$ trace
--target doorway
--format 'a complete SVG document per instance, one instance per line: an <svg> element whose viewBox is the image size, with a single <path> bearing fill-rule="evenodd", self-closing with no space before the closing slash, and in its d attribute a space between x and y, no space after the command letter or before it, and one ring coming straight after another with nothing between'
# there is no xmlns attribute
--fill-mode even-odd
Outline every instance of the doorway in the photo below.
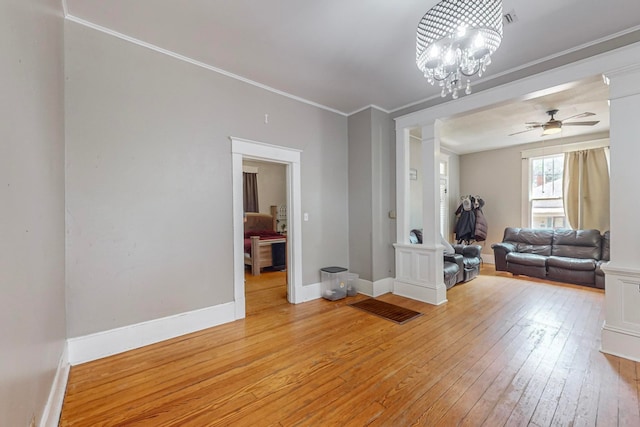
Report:
<svg viewBox="0 0 640 427"><path fill-rule="evenodd" d="M287 305L286 249L287 227L287 209L286 164L245 159L243 161L243 186L244 216L245 298L247 316L282 305ZM252 241L250 237L253 233L258 241Z"/></svg>
<svg viewBox="0 0 640 427"><path fill-rule="evenodd" d="M231 136L233 164L232 168L233 204L232 209L234 233L234 288L235 318L240 319L246 317L246 304L244 274L244 249L243 165L243 160L254 160L282 164L286 169L287 241L287 267L286 271L287 283L287 298L290 303L299 303L303 301L302 288L301 243L301 220L300 150L232 137Z"/></svg>

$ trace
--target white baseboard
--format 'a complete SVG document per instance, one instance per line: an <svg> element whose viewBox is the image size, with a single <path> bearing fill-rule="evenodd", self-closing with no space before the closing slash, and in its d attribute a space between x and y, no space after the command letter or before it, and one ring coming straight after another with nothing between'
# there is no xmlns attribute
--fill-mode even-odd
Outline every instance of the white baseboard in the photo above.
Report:
<svg viewBox="0 0 640 427"><path fill-rule="evenodd" d="M359 278L356 284L356 288L359 293L372 297L376 297L392 291L394 279L392 278L386 278L373 282ZM305 302L322 298L322 283L314 283L303 286L303 301Z"/></svg>
<svg viewBox="0 0 640 427"><path fill-rule="evenodd" d="M157 319L84 336L68 339L68 346L69 364L75 365L106 357L204 329L231 322L235 320L235 302L227 303Z"/></svg>
<svg viewBox="0 0 640 427"><path fill-rule="evenodd" d="M303 286L303 302L305 302L321 298L322 297L321 292L321 283L317 282L319 283L315 283Z"/></svg>
<svg viewBox="0 0 640 427"><path fill-rule="evenodd" d="M605 322L602 328L601 347L600 351L609 354L631 360L636 362L640 362L640 336L636 333L632 331L628 331L613 327L609 325Z"/></svg>
<svg viewBox="0 0 640 427"><path fill-rule="evenodd" d="M376 297L388 293L392 292L393 288L394 278L387 278L381 279L374 282L367 280L363 279L359 279L357 285L356 285L358 292L371 297Z"/></svg>
<svg viewBox="0 0 640 427"><path fill-rule="evenodd" d="M68 356L68 347L65 341L63 352L60 358L56 373L52 384L48 398L38 425L44 427L56 427L58 426L62 408L69 374L70 366Z"/></svg>
<svg viewBox="0 0 640 427"><path fill-rule="evenodd" d="M393 292L394 294L435 305L440 305L448 302L446 297L447 291L444 284L432 285L418 284L396 279L394 282Z"/></svg>
<svg viewBox="0 0 640 427"><path fill-rule="evenodd" d="M483 263L495 265L495 259L494 254L490 254L483 253L481 256Z"/></svg>

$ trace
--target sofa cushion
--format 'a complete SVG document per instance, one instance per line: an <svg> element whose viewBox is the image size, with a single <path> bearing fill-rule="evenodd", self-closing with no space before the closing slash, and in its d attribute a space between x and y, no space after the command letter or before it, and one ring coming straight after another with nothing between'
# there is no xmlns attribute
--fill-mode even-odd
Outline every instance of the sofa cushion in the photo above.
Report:
<svg viewBox="0 0 640 427"><path fill-rule="evenodd" d="M582 270L561 268L553 266L548 266L547 277L549 279L569 283L579 284L589 286L594 286L596 277L593 271L588 271Z"/></svg>
<svg viewBox="0 0 640 427"><path fill-rule="evenodd" d="M539 267L546 267L546 261L548 257L542 255L527 253L512 252L507 254L506 259L508 263Z"/></svg>
<svg viewBox="0 0 640 427"><path fill-rule="evenodd" d="M586 230L556 229L553 236L553 243L551 255L561 257L592 259L598 260L601 256L601 236L599 231L594 229Z"/></svg>
<svg viewBox="0 0 640 427"><path fill-rule="evenodd" d="M465 269L474 268L478 267L480 264L480 258L476 257L464 257L463 260L464 265Z"/></svg>
<svg viewBox="0 0 640 427"><path fill-rule="evenodd" d="M547 260L547 266L561 268L569 270L586 271L593 271L596 269L596 265L597 261L593 259L572 258L566 257L550 256Z"/></svg>
<svg viewBox="0 0 640 427"><path fill-rule="evenodd" d="M548 256L551 255L551 247L554 235L553 230L507 227L505 231L503 242L508 242L514 244L517 252L524 253L528 253Z"/></svg>

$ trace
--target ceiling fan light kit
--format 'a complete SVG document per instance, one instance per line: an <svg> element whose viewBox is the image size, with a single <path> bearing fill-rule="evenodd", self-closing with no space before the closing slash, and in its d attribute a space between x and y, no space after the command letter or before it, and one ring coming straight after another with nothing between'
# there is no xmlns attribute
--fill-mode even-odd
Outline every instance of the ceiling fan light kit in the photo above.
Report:
<svg viewBox="0 0 640 427"><path fill-rule="evenodd" d="M549 135L560 133L562 129L562 122L555 120L551 121L550 121L543 126L543 131L542 135L544 136Z"/></svg>
<svg viewBox="0 0 640 427"><path fill-rule="evenodd" d="M453 99L457 99L462 89L467 95L471 93L471 77L475 75L482 76L491 61L491 56L500 46L503 34L502 7L502 0L471 0L465 1L445 0L438 3L426 13L419 23L417 31L416 58L417 66L431 85L437 84L442 88L441 97L451 94Z"/></svg>
<svg viewBox="0 0 640 427"><path fill-rule="evenodd" d="M539 128L543 129L542 136L545 136L560 133L563 126L593 126L599 123L599 121L568 122L567 120L591 116L595 115L594 113L586 112L574 115L562 120L556 120L554 116L558 113L559 110L555 109L545 112L550 116L550 120L545 123L535 122L529 122L525 123L527 130L516 132L509 135L511 136L527 132Z"/></svg>

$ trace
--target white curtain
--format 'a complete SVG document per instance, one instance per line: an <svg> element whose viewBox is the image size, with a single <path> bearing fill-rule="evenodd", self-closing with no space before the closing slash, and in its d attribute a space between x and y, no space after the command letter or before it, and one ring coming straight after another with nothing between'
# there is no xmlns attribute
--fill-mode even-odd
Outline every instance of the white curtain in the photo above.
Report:
<svg viewBox="0 0 640 427"><path fill-rule="evenodd" d="M588 150L565 153L564 175L563 179L564 183L563 194L565 213L570 227L574 229L597 229L602 232L609 230L610 218L609 172L606 147Z"/></svg>

